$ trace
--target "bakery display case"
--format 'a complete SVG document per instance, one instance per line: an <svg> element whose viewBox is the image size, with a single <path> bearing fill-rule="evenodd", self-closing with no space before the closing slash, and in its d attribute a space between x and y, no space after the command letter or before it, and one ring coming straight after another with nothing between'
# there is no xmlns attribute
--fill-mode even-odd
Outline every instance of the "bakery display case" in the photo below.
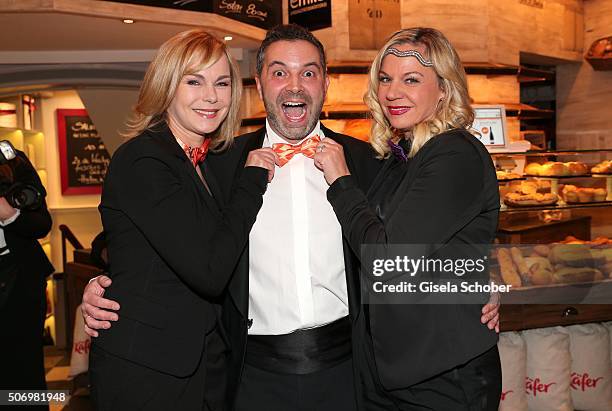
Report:
<svg viewBox="0 0 612 411"><path fill-rule="evenodd" d="M491 153L496 165L503 211L528 207L567 208L573 206L610 206L612 202L612 150L598 150L552 151L531 151L524 153Z"/></svg>
<svg viewBox="0 0 612 411"><path fill-rule="evenodd" d="M491 153L497 168L501 205L497 242L506 246L497 257L493 276L499 282L513 285L513 291L502 297L501 329L505 331L612 320L612 150L604 150L530 151L523 153Z"/></svg>

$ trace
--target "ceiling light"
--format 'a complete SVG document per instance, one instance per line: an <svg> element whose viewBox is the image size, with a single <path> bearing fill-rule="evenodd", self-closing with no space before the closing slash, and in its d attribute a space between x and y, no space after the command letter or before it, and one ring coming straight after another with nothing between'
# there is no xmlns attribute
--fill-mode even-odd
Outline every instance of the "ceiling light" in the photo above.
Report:
<svg viewBox="0 0 612 411"><path fill-rule="evenodd" d="M224 39L225 41L229 41L233 40L233 37L228 35L229 36L225 36Z"/></svg>
<svg viewBox="0 0 612 411"><path fill-rule="evenodd" d="M132 19L123 19L123 21L122 19L123 23L128 24L133 24L135 21Z"/></svg>

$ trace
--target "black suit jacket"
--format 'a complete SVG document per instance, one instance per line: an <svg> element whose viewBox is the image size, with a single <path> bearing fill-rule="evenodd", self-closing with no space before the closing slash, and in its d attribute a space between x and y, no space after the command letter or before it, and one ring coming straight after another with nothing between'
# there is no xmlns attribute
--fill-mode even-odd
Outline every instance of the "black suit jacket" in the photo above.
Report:
<svg viewBox="0 0 612 411"><path fill-rule="evenodd" d="M95 343L112 354L162 372L181 377L191 375L198 365L204 349L205 334L215 327L217 313L214 303L225 288L246 243L249 232L260 207L267 182L267 170L255 167L242 168L238 173L234 191L226 204L215 174L205 166L202 170L213 195L209 194L194 168L166 125L155 131L148 131L122 145L113 156L104 185L100 210L107 241L112 284L105 294L120 303L120 319L108 330L102 330Z"/></svg>
<svg viewBox="0 0 612 411"><path fill-rule="evenodd" d="M16 220L2 228L7 246L10 251L8 256L0 256L0 322L3 328L0 343L0 350L4 352L0 382L1 389L46 389L43 361L43 327L46 311L46 278L54 270L37 239L45 237L51 229L52 221L44 200L40 207L34 210L22 210ZM13 180L35 186L45 196L45 190L35 170L22 152L18 152L19 160L12 160Z"/></svg>
<svg viewBox="0 0 612 411"><path fill-rule="evenodd" d="M457 244L461 245L492 244L498 223L499 197L495 170L490 157L483 145L466 131L453 130L437 136L428 141L409 162L405 172L397 182L386 178L395 158L388 159L367 196L350 176L340 178L331 186L328 195L351 246L357 251L362 244L407 244L430 245L431 252L441 245ZM457 305L415 305L381 304L369 306L369 317L375 358L380 379L384 387L389 390L404 388L465 363L495 345L498 335L480 323L482 305L473 304Z"/></svg>
<svg viewBox="0 0 612 411"><path fill-rule="evenodd" d="M231 407L235 398L241 377L244 361L248 328L249 263L248 246L239 259L235 274L230 281L228 289L228 295L223 304L223 312L224 324L230 339L232 352L229 370L228 393L228 401ZM228 151L219 155L211 155L207 160L211 168L224 179L222 186L226 187L225 195L229 195L231 191L232 181L236 181L235 177L238 170L242 168L249 152L262 147L265 131L265 127L253 132L237 137L232 148ZM321 126L322 130L326 137L332 139L343 146L348 167L354 175L358 186L365 190L369 187L380 166L380 161L375 159L375 154L368 144L345 135L339 134ZM355 256L349 246L345 242L344 247L345 267L346 271L350 316L353 323L357 321L360 311L360 304L359 281L357 273L359 267Z"/></svg>
<svg viewBox="0 0 612 411"><path fill-rule="evenodd" d="M4 234L6 243L12 257L17 263L21 272L27 273L27 284L37 288L44 286L46 277L54 271L54 269L37 240L46 236L51 229L52 221L44 200L46 192L36 171L23 152L18 151L13 170L14 181L35 186L43 195L43 202L40 207L35 210L21 210L20 215L14 222L3 227Z"/></svg>

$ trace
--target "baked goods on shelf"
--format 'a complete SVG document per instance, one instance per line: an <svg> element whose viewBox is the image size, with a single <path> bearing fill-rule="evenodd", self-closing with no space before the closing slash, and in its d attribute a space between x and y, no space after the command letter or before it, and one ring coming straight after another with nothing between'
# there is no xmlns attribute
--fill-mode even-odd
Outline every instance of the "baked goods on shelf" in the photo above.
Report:
<svg viewBox="0 0 612 411"><path fill-rule="evenodd" d="M604 160L591 168L591 172L595 174L612 174L612 160Z"/></svg>
<svg viewBox="0 0 612 411"><path fill-rule="evenodd" d="M578 187L574 185L564 185L561 191L561 195L567 203L584 203L599 202L606 201L607 195L607 190L603 188L588 188Z"/></svg>
<svg viewBox="0 0 612 411"><path fill-rule="evenodd" d="M497 178L500 182L501 181L517 179L522 177L521 175L516 173L498 170L497 172L496 170Z"/></svg>
<svg viewBox="0 0 612 411"><path fill-rule="evenodd" d="M584 241L568 236L564 242L546 245L526 246L497 249L497 260L501 280L514 288L534 286L544 286L554 284L566 284L584 282L594 282L608 279L612 279L612 240L601 236L591 241Z"/></svg>
<svg viewBox="0 0 612 411"><path fill-rule="evenodd" d="M554 277L554 282L562 284L565 283L574 283L585 282L600 281L604 279L603 273L599 270L595 268L587 267L564 267L555 271L553 275Z"/></svg>
<svg viewBox="0 0 612 411"><path fill-rule="evenodd" d="M553 193L532 193L526 194L514 192L504 194L504 203L509 206L514 207L520 207L543 206L551 205L556 204L558 200L558 196Z"/></svg>
<svg viewBox="0 0 612 411"><path fill-rule="evenodd" d="M587 165L581 162L554 162L550 161L543 164L535 163L529 163L525 168L525 174L527 175L545 177L555 177L576 176L587 175L589 172Z"/></svg>
<svg viewBox="0 0 612 411"><path fill-rule="evenodd" d="M559 242L559 244L588 244L594 246L601 246L612 245L612 239L605 237L601 236L589 241L590 240L582 240L577 238L573 236L567 236L564 240ZM539 248L540 252L543 248ZM546 245L541 247L547 247ZM538 248L538 246L534 248Z"/></svg>
<svg viewBox="0 0 612 411"><path fill-rule="evenodd" d="M500 270L501 279L503 280L505 284L510 285L516 288L522 286L522 281L512 260L511 254L509 250L504 248L500 248L497 252L497 258Z"/></svg>
<svg viewBox="0 0 612 411"><path fill-rule="evenodd" d="M537 163L530 163L528 164L527 164L524 170L525 175L540 176L541 164Z"/></svg>
<svg viewBox="0 0 612 411"><path fill-rule="evenodd" d="M509 191L522 193L525 194L540 192L538 193L546 193L551 191L551 184L549 180L529 180L525 181L514 181L509 183Z"/></svg>
<svg viewBox="0 0 612 411"><path fill-rule="evenodd" d="M564 164L566 164L569 170L569 175L576 176L589 174L589 169L585 163L579 162L568 162Z"/></svg>
<svg viewBox="0 0 612 411"><path fill-rule="evenodd" d="M549 181L517 181L515 182L511 182L509 186L510 191L503 195L503 199L505 204L511 207L544 206L555 204L558 200L558 195L549 192L551 186Z"/></svg>

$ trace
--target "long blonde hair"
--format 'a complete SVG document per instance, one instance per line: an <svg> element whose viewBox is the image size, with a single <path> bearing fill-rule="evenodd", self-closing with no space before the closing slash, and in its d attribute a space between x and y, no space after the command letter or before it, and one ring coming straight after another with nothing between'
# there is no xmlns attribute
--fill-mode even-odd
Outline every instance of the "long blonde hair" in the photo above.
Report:
<svg viewBox="0 0 612 411"><path fill-rule="evenodd" d="M152 129L166 121L166 113L183 76L195 73L212 65L225 56L229 62L231 81L231 98L227 116L220 126L212 135L211 147L217 150L223 150L231 144L239 126L240 116L240 102L242 89L240 73L236 65L233 61L225 44L221 41L202 29L191 29L177 34L162 44L147 70L140 91L138 101L133 109L132 115L126 124L126 130L122 135L129 138L137 136L147 129Z"/></svg>
<svg viewBox="0 0 612 411"><path fill-rule="evenodd" d="M378 98L379 73L386 51L391 47L404 44L421 45L425 47L426 56L433 64L433 68L437 75L440 88L444 94L444 98L438 105L432 117L414 126L412 130L412 142L409 157L413 157L424 144L434 136L447 130L459 128L469 130L474 120L474 112L470 105L466 75L456 50L441 32L432 28L407 28L399 31L392 35L383 47L379 51L370 68L368 87L364 100L370 110L373 119L371 129L370 143L381 159L389 156L390 150L387 143L389 139L395 138L399 131L392 128L388 120L385 116Z"/></svg>

